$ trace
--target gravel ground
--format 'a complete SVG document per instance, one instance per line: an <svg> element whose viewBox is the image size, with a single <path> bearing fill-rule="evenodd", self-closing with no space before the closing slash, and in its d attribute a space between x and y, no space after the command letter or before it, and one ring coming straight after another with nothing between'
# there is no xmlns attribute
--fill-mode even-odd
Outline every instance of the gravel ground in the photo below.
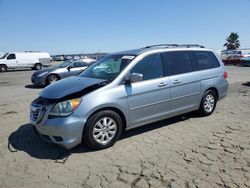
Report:
<svg viewBox="0 0 250 188"><path fill-rule="evenodd" d="M103 187L174 187L250 187L250 67L241 67L227 66L228 71L230 87L228 96L218 103L216 110L211 116L202 118L192 113L141 127L127 132L123 136L113 147L99 151L91 151L83 146L79 146L69 151L54 145L43 142L33 131L31 126L28 122L29 110L29 104L38 94L41 89L33 87L30 82L30 77L33 71L16 71L0 74L0 179L0 187Z"/></svg>

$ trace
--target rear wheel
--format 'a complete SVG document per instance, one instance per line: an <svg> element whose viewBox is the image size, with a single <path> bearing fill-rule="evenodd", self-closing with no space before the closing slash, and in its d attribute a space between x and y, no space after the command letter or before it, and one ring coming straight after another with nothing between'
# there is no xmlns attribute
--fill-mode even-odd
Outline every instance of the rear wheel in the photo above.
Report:
<svg viewBox="0 0 250 188"><path fill-rule="evenodd" d="M49 75L48 75L46 79L46 85L52 84L53 83L59 80L60 79L57 75L53 74Z"/></svg>
<svg viewBox="0 0 250 188"><path fill-rule="evenodd" d="M207 90L204 94L200 105L199 112L202 116L207 116L212 114L215 109L217 101L217 96L215 92L216 91L211 90Z"/></svg>
<svg viewBox="0 0 250 188"><path fill-rule="evenodd" d="M113 145L119 138L122 132L122 125L123 127L122 121L120 117L116 112L109 110L106 110L98 112L90 117L87 122L86 125L85 129L83 133L83 141L88 147L96 149L102 149L107 148Z"/></svg>
<svg viewBox="0 0 250 188"><path fill-rule="evenodd" d="M6 72L7 70L7 66L5 65L0 65L0 72Z"/></svg>
<svg viewBox="0 0 250 188"><path fill-rule="evenodd" d="M36 64L35 64L34 68L35 70L39 70L42 69L42 64L38 63Z"/></svg>

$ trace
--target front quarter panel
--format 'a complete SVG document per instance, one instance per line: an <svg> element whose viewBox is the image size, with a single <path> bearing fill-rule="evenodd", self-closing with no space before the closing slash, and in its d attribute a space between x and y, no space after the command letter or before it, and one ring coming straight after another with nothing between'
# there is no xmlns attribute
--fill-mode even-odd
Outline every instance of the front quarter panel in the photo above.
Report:
<svg viewBox="0 0 250 188"><path fill-rule="evenodd" d="M122 112L124 114L126 121L127 125L127 129L129 127L128 114L128 110L127 95L126 90L124 85L119 85L115 87L105 86L82 97L82 101L80 105L74 113L79 116L81 116L85 119L87 119L95 112L101 109L108 108L115 108Z"/></svg>
<svg viewBox="0 0 250 188"><path fill-rule="evenodd" d="M55 74L59 75L59 76L61 79L67 77L68 69L64 68L59 68L50 73L53 74L51 73Z"/></svg>

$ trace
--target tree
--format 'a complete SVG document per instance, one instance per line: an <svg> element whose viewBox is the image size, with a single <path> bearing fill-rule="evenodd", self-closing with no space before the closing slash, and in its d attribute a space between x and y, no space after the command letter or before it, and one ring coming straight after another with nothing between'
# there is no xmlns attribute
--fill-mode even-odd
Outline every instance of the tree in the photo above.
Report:
<svg viewBox="0 0 250 188"><path fill-rule="evenodd" d="M227 41L224 45L225 48L226 46L228 51L229 50L236 49L240 47L239 35L237 33L233 32L228 36L230 37L227 37L226 41Z"/></svg>

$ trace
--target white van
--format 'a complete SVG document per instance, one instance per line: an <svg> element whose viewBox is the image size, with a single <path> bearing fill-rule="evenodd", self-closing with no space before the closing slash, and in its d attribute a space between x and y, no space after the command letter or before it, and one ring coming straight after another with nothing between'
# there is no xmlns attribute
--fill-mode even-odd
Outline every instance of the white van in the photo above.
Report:
<svg viewBox="0 0 250 188"><path fill-rule="evenodd" d="M27 51L25 52L15 52L7 53L0 58L0 72L4 72L8 70L8 69L25 68L30 68L38 70L42 68L43 67L50 66L51 64L52 59L48 53L44 52L37 52Z"/></svg>

